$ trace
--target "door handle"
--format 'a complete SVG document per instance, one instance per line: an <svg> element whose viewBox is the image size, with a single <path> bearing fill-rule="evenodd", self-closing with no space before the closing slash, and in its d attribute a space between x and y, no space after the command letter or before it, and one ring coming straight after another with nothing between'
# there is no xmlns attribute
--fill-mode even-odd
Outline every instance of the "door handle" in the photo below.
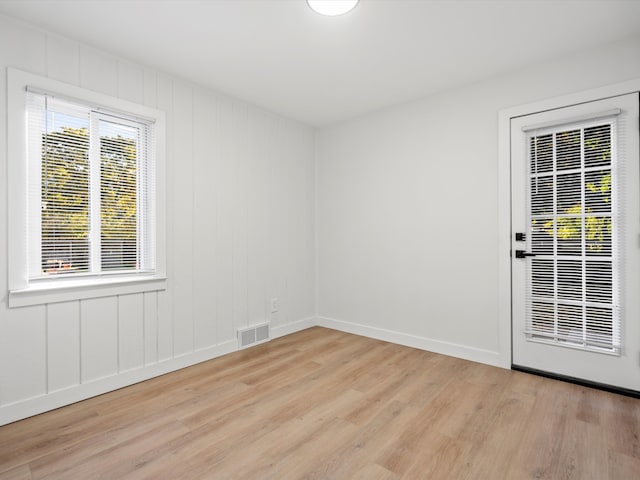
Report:
<svg viewBox="0 0 640 480"><path fill-rule="evenodd" d="M526 258L527 257L533 257L537 255L534 253L525 252L524 250L516 250L515 253L515 258L522 259Z"/></svg>

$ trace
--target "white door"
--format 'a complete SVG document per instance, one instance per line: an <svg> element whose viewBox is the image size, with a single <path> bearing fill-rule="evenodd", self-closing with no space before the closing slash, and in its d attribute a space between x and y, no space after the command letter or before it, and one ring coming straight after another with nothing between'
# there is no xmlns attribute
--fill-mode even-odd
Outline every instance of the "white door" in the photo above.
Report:
<svg viewBox="0 0 640 480"><path fill-rule="evenodd" d="M638 108L639 96L634 93L511 119L512 205L512 364L517 366L629 390L640 391L640 195Z"/></svg>

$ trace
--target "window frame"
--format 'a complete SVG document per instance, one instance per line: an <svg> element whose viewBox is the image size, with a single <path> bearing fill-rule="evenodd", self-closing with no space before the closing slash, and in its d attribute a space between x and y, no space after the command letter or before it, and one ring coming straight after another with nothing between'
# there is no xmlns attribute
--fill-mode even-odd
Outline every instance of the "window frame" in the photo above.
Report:
<svg viewBox="0 0 640 480"><path fill-rule="evenodd" d="M7 71L8 195L8 264L9 308L142 292L164 290L166 286L166 222L165 218L166 204L165 130L166 122L164 112L132 102L8 67ZM155 178L155 198L149 200L155 205L154 212L155 220L152 233L155 239L150 248L155 252L155 272L116 273L96 276L54 276L50 278L30 280L29 267L29 245L28 238L29 208L28 201L29 175L27 154L28 130L26 115L27 88L83 104L91 108L103 109L131 118L138 118L153 125L154 133L149 148L154 156Z"/></svg>

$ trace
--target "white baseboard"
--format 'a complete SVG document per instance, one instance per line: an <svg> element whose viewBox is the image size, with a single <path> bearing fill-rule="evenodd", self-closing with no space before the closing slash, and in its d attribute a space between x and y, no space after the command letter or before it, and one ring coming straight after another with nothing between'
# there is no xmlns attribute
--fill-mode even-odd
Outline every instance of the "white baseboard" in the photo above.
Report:
<svg viewBox="0 0 640 480"><path fill-rule="evenodd" d="M316 325L341 331L398 344L419 349L472 361L498 367L504 367L499 352L485 350L467 346L408 334L339 320L325 317L317 317L316 321Z"/></svg>
<svg viewBox="0 0 640 480"><path fill-rule="evenodd" d="M87 383L77 385L43 395L27 399L0 407L0 426L67 405L144 381L174 371L233 352L237 350L237 342L234 340L178 357L110 376L97 379Z"/></svg>
<svg viewBox="0 0 640 480"><path fill-rule="evenodd" d="M67 388L2 406L0 408L0 426L99 395L168 373L200 363L239 350L235 339L221 344L131 370ZM271 338L277 338L315 326L316 320L314 316L283 325L272 327L271 332Z"/></svg>
<svg viewBox="0 0 640 480"><path fill-rule="evenodd" d="M309 317L294 322L283 325L271 327L271 338L273 339L287 335L310 328L316 325L316 317Z"/></svg>

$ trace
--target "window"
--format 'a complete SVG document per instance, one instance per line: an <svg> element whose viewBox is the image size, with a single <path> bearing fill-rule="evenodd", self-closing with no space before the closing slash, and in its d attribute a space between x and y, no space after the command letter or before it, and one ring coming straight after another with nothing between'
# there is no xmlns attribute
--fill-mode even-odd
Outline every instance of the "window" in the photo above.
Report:
<svg viewBox="0 0 640 480"><path fill-rule="evenodd" d="M618 187L614 173L617 159L615 117L533 131L529 137L529 171L528 203L532 253L536 255L529 264L527 278L527 313L525 331L529 339L582 349L619 354L621 349L619 300L616 286L620 281L619 249L615 240L621 222Z"/></svg>
<svg viewBox="0 0 640 480"><path fill-rule="evenodd" d="M11 220L20 234L11 235L10 253L13 263L10 267L11 306L116 294L110 287L127 285L125 292L164 289L161 225L157 214L163 192L156 178L163 173L158 137L163 124L162 113L142 106L10 69L10 138L16 139L10 147L10 182L16 184L10 193L10 201L24 217L17 215Z"/></svg>
<svg viewBox="0 0 640 480"><path fill-rule="evenodd" d="M150 233L153 229L153 214L150 207L154 192L153 159L149 152L149 139L152 129L148 122L130 119L120 114L99 111L90 107L55 98L47 94L27 92L27 107L29 176L29 232L29 279L35 280L56 275L97 275L109 273L154 272L155 264Z"/></svg>

